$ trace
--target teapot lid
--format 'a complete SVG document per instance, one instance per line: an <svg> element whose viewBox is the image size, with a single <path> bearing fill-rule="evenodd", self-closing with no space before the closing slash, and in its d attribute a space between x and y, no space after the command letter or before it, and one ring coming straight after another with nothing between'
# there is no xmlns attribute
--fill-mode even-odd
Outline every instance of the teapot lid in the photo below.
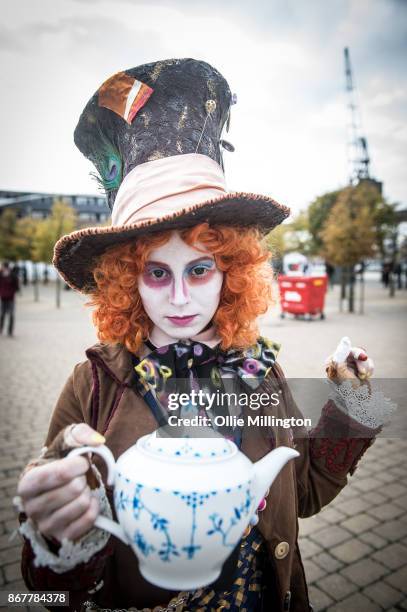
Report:
<svg viewBox="0 0 407 612"><path fill-rule="evenodd" d="M160 457L164 457L168 459L185 460L199 463L201 460L217 461L229 458L233 456L237 453L237 448L235 444L209 428L200 428L196 427L189 430L185 428L183 432L183 437L171 437L163 434L165 430L158 430L139 439L137 446L144 452L151 456Z"/></svg>

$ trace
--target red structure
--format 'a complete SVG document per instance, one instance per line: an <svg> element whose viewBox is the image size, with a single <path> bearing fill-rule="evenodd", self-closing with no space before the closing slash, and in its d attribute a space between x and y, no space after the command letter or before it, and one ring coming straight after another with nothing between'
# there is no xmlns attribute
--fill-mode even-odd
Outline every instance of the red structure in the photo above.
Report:
<svg viewBox="0 0 407 612"><path fill-rule="evenodd" d="M278 279L281 308L281 316L283 319L286 313L306 317L310 320L314 315L319 315L321 319L326 318L323 311L327 284L327 276L319 276L315 277L305 276L292 276L280 275Z"/></svg>

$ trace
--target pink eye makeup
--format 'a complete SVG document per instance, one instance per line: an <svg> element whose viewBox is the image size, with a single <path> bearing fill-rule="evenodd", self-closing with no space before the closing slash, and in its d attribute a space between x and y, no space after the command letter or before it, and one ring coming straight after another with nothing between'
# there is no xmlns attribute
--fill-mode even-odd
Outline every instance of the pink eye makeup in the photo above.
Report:
<svg viewBox="0 0 407 612"><path fill-rule="evenodd" d="M186 273L189 282L193 284L202 284L208 282L213 276L216 271L216 266L214 260L210 259L206 259L193 264L192 266L188 266Z"/></svg>
<svg viewBox="0 0 407 612"><path fill-rule="evenodd" d="M214 259L204 258L192 261L187 265L182 273L183 280L191 284L203 284L209 282L217 270ZM144 271L142 274L142 280L148 287L157 288L167 287L173 281L173 271L164 263L151 261L147 263Z"/></svg>
<svg viewBox="0 0 407 612"><path fill-rule="evenodd" d="M172 274L166 267L161 264L149 262L146 266L144 271L142 275L143 282L149 287L156 287L158 288L166 286L170 284L172 279Z"/></svg>

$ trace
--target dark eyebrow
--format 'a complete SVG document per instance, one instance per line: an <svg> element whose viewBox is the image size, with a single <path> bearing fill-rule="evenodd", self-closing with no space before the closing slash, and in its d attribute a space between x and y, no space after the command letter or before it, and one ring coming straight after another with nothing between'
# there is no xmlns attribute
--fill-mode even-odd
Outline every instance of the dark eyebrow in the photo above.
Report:
<svg viewBox="0 0 407 612"><path fill-rule="evenodd" d="M209 260L215 263L213 256L209 255L204 255L189 262L185 265L189 266L193 265L204 260ZM148 265L156 265L167 269L170 267L166 263L158 261L156 261L150 260L145 263Z"/></svg>
<svg viewBox="0 0 407 612"><path fill-rule="evenodd" d="M168 264L167 264L163 262L158 261L148 260L146 263L146 265L154 265L166 268L168 269Z"/></svg>

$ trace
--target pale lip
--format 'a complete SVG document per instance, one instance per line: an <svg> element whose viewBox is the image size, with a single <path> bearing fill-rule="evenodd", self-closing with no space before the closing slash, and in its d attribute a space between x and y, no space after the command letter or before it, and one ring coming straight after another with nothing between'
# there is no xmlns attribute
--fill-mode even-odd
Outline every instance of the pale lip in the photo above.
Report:
<svg viewBox="0 0 407 612"><path fill-rule="evenodd" d="M194 319L195 319L197 315L191 315L187 316L167 316L166 318L172 323L177 326L186 326L192 323Z"/></svg>

